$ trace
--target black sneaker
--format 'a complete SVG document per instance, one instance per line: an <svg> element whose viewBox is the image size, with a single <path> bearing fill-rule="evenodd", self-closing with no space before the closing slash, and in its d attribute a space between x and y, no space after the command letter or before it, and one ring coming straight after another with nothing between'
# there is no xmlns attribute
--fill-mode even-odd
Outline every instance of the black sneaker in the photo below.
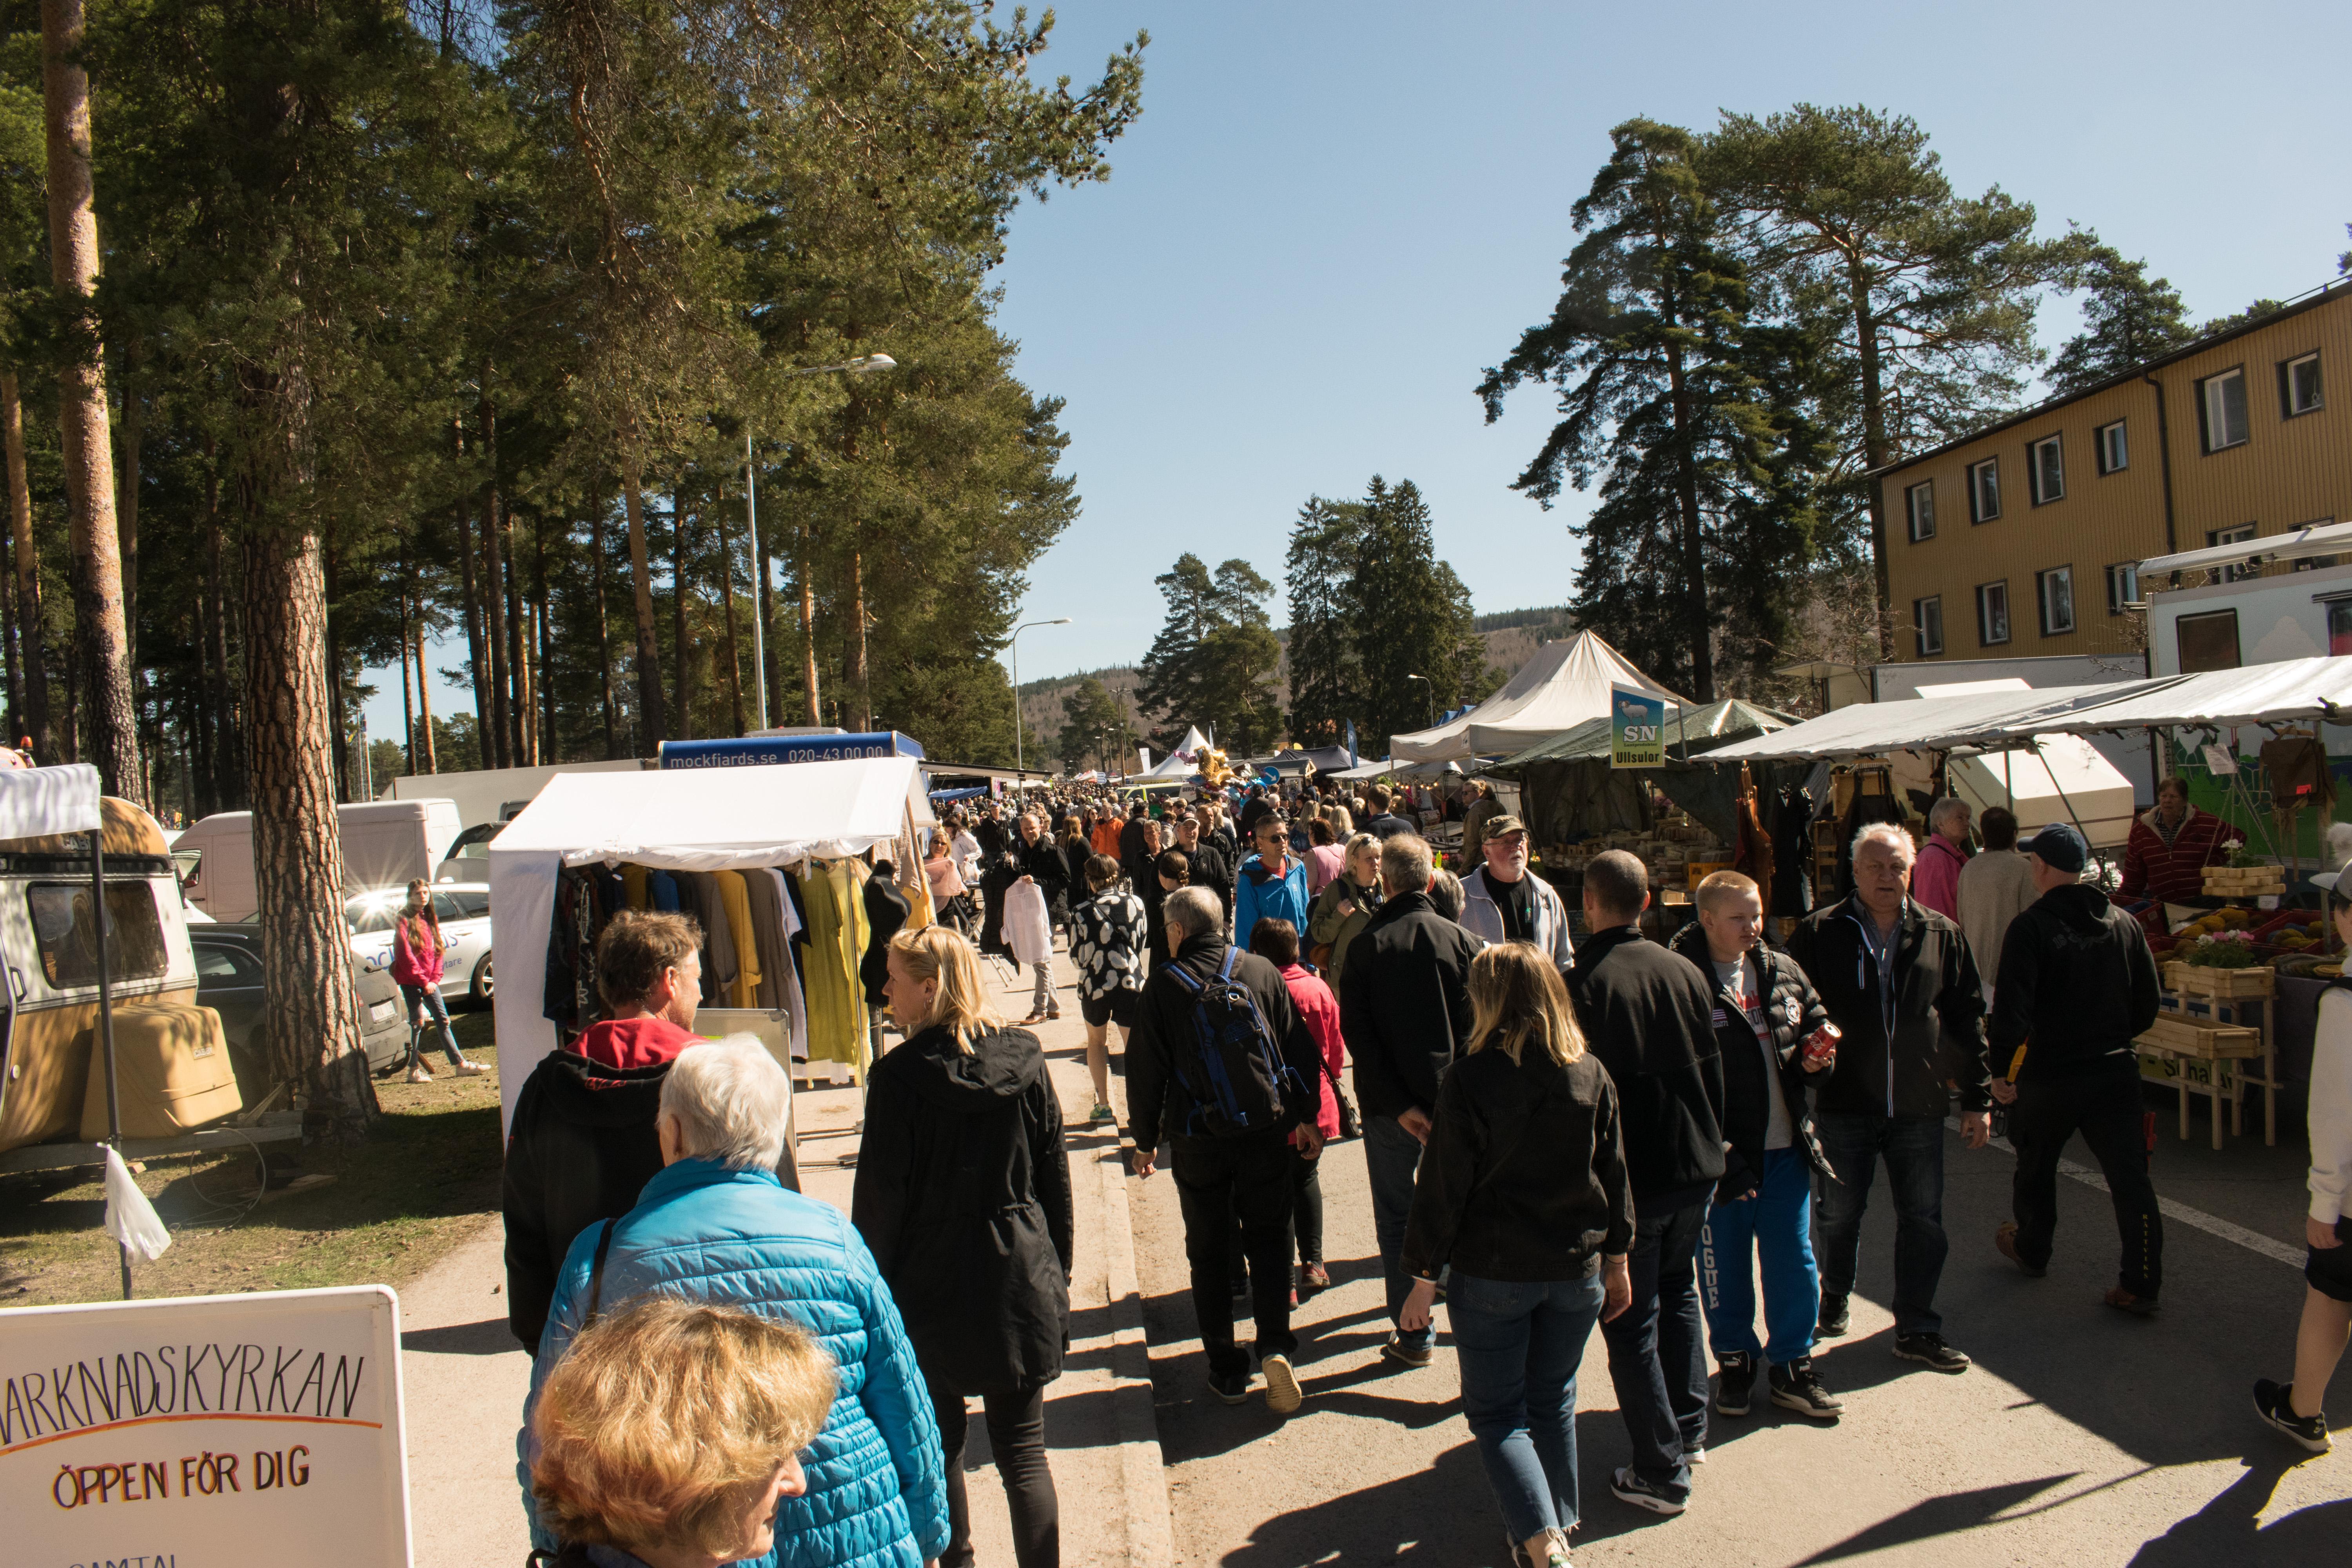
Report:
<svg viewBox="0 0 2352 1568"><path fill-rule="evenodd" d="M1715 1402L1717 1412L1727 1416L1746 1415L1750 1408L1755 1363L1753 1356L1746 1352L1728 1352L1719 1356L1718 1384Z"/></svg>
<svg viewBox="0 0 2352 1568"><path fill-rule="evenodd" d="M1685 1511L1686 1502L1671 1495L1667 1490L1643 1479L1630 1466L1613 1471L1610 1489L1621 1500L1662 1516L1675 1516Z"/></svg>
<svg viewBox="0 0 2352 1568"><path fill-rule="evenodd" d="M2259 1418L2312 1452L2326 1453L2332 1448L2332 1441L2324 1412L2305 1418L2294 1414L2290 1403L2291 1386L2263 1378L2253 1384L2253 1402Z"/></svg>
<svg viewBox="0 0 2352 1568"><path fill-rule="evenodd" d="M1822 1338L1842 1337L1848 1331L1849 1321L1848 1299L1845 1295L1823 1292L1817 1327L1817 1336Z"/></svg>
<svg viewBox="0 0 2352 1568"><path fill-rule="evenodd" d="M1246 1402L1251 1385L1251 1375L1245 1371L1227 1373L1211 1373L1208 1379L1208 1385L1212 1393L1227 1405L1237 1405Z"/></svg>
<svg viewBox="0 0 2352 1568"><path fill-rule="evenodd" d="M1897 1335L1893 1347L1893 1353L1896 1358L1926 1364L1937 1371L1949 1373L1965 1373L1972 1363L1971 1358L1950 1345L1937 1332Z"/></svg>
<svg viewBox="0 0 2352 1568"><path fill-rule="evenodd" d="M1408 1345L1397 1335L1392 1333L1381 1348L1381 1354L1386 1359L1408 1367L1422 1368L1429 1365L1433 1356L1433 1347L1426 1344L1416 1346Z"/></svg>
<svg viewBox="0 0 2352 1568"><path fill-rule="evenodd" d="M1834 1421L1843 1414L1843 1403L1822 1385L1810 1356L1797 1358L1784 1366L1772 1366L1768 1370L1771 1403L1817 1420Z"/></svg>

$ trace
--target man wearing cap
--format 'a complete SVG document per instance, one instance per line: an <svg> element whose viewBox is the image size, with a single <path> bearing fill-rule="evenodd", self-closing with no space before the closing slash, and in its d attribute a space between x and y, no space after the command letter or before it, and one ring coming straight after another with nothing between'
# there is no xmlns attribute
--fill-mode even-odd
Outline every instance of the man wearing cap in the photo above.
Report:
<svg viewBox="0 0 2352 1568"><path fill-rule="evenodd" d="M1490 942L1526 942L1545 952L1563 975L1572 963L1573 952L1564 900L1548 882L1530 872L1528 837L1525 825L1515 816L1501 813L1486 819L1481 847L1484 863L1463 879L1464 906L1458 924Z"/></svg>
<svg viewBox="0 0 2352 1568"><path fill-rule="evenodd" d="M2078 1130L2105 1175L2122 1242L2120 1279L2103 1297L2108 1306L2142 1316L2155 1312L2161 1283L2162 1221L2148 1167L2149 1153L2134 1038L2152 1026L2160 1006L2158 972L2142 927L2096 889L2080 884L2088 852L2083 835L2068 825L2053 823L2023 846L2040 897L2011 922L2002 944L1990 1033L1995 1099L2009 1107L2009 1138L2017 1154L2012 1220L1997 1228L1995 1247L2028 1275L2045 1274L2057 1220L2056 1177L2062 1149Z"/></svg>

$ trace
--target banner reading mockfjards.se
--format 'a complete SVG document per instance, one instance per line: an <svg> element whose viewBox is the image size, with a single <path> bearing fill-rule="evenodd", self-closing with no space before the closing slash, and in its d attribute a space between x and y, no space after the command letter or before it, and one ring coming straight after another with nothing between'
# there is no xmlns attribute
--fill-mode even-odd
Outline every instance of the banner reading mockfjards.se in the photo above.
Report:
<svg viewBox="0 0 2352 1568"><path fill-rule="evenodd" d="M1663 721L1664 703L1664 698L1612 685L1611 698L1612 769L1658 767L1664 763Z"/></svg>
<svg viewBox="0 0 2352 1568"><path fill-rule="evenodd" d="M397 1301L389 1289L376 1286L0 1311L0 1559L14 1568L69 1568L102 1563L142 1563L155 1568L408 1568L410 1539L398 1357Z"/></svg>
<svg viewBox="0 0 2352 1568"><path fill-rule="evenodd" d="M908 756L921 759L925 754L919 742L897 731L793 734L661 742L658 766L669 769L769 765L874 757Z"/></svg>

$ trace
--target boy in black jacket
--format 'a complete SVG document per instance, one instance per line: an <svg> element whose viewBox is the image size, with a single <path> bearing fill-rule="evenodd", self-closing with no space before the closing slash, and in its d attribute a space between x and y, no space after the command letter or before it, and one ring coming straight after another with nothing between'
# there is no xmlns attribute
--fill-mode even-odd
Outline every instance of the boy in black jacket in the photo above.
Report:
<svg viewBox="0 0 2352 1568"><path fill-rule="evenodd" d="M1760 942L1763 913L1758 884L1738 871L1719 871L1704 879L1694 894L1698 917L1668 943L1716 983L1713 1019L1724 1065L1727 1168L1701 1237L1699 1275L1710 1340L1720 1368L1715 1409L1725 1416L1748 1414L1759 1354L1767 1362L1770 1401L1814 1419L1833 1420L1843 1405L1821 1384L1811 1357L1820 1303L1820 1281L1811 1241L1811 1178L1834 1179L1814 1132L1807 1091L1834 1063L1834 1037L1826 1011L1805 973L1790 959ZM1760 1255L1769 1342L1759 1344L1755 1329L1755 1273Z"/></svg>
<svg viewBox="0 0 2352 1568"><path fill-rule="evenodd" d="M2118 1282L2104 1297L2106 1304L2141 1316L2155 1312L2161 1282L2162 1220L2149 1172L2141 1086L2133 1040L2153 1024L2160 1006L2158 972L2142 927L2096 889L2079 886L2088 846L2073 826L2053 823L2023 847L2041 898L2014 919L2003 942L1990 1043L2001 1070L1990 1085L1994 1098L2011 1106L2009 1135L2018 1159L2013 1188L2014 1219L1997 1229L1996 1249L2037 1279L2045 1272L2056 1224L2056 1174L2061 1151L2079 1129L2106 1179L2124 1249Z"/></svg>
<svg viewBox="0 0 2352 1568"><path fill-rule="evenodd" d="M1646 870L1638 858L1613 849L1595 857L1585 870L1582 904L1591 935L1579 945L1567 982L1588 1047L1607 1068L1618 1090L1630 1186L1636 1207L1636 1232L1629 1261L1633 1300L1626 1311L1602 1325L1613 1383L1633 1444L1634 1463L1612 1478L1619 1499L1664 1515L1683 1512L1690 1490L1689 1457L1704 1448L1708 1379L1694 1261L1710 1198L1726 1172L1723 1067L1712 1025L1712 988L1690 961L1643 938L1636 923L1649 899Z"/></svg>

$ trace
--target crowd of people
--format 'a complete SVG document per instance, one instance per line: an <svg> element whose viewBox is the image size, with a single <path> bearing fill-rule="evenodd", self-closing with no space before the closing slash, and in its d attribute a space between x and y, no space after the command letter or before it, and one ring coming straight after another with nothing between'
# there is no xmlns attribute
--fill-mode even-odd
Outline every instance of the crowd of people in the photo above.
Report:
<svg viewBox="0 0 2352 1568"><path fill-rule="evenodd" d="M884 996L903 1039L873 1068L853 1202L846 1216L780 1180L788 1080L756 1041L694 1038L696 934L687 916L625 911L598 943L605 1019L537 1068L517 1104L506 1177L510 1321L535 1362L518 1465L535 1543L550 1561L612 1568L753 1560L878 1568L972 1562L962 1457L974 1397L1009 1500L1017 1568L1058 1562L1059 1520L1043 1409L1067 1342L1074 1222L1062 1114L1034 1027L1059 1014L1055 946L1009 931L1034 900L1063 933L1084 1025L1092 1125L1119 1121L1134 1176L1174 1181L1209 1394L1288 1415L1309 1398L1292 1318L1302 1294L1327 1287L1320 1159L1333 1140L1360 1135L1389 1326L1379 1354L1401 1369L1432 1363L1443 1301L1465 1416L1517 1562L1558 1568L1582 1514L1574 1415L1585 1343L1599 1330L1632 1458L1606 1480L1616 1499L1661 1516L1685 1511L1715 1423L1748 1416L1758 1399L1824 1424L1844 1413L1813 1356L1850 1328L1865 1208L1883 1165L1893 1212L1893 1356L1947 1375L1971 1368L1938 1311L1948 1117L1971 1152L2005 1128L2015 1157L2011 1214L1987 1243L2024 1275L2044 1275L2055 1243L2059 1150L2080 1131L2106 1179L2121 1253L2105 1304L2134 1317L2159 1310L2164 1238L2133 1043L2158 1012L2157 970L2132 899L2086 881L2089 849L2076 830L1937 802L1920 843L1896 824L1865 825L1851 843L1852 886L1770 942L1758 883L1719 869L1692 889L1695 920L1663 923L1642 860L1613 849L1585 862L1576 910L1530 863L1528 826L1482 789L1416 801L1325 785L1129 801L1073 796L953 815L924 847L940 922L888 940ZM2323 1000L2312 1084L2308 1288L2292 1380L2255 1386L2261 1418L2310 1448L2329 1443L2319 1401L2352 1321L2352 986ZM983 954L1018 963L1032 1000L1016 1024L989 1003ZM2165 781L2140 875L2195 826ZM1449 816L1463 826L1459 870L1444 867L1423 827ZM2333 923L2352 941L2352 890L2325 877Z"/></svg>

